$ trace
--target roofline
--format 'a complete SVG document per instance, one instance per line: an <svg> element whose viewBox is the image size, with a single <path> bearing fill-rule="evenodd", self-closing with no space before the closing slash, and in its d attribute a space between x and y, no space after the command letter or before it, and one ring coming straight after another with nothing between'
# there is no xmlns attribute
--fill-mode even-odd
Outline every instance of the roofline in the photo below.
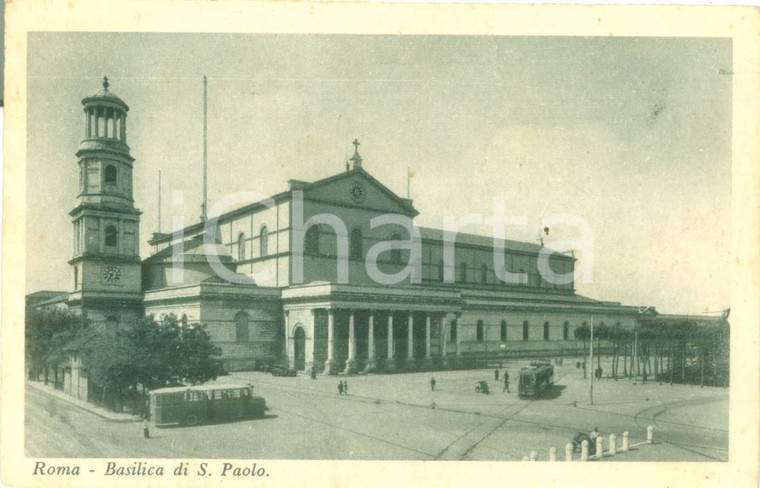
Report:
<svg viewBox="0 0 760 488"><path fill-rule="evenodd" d="M268 207L263 202L265 200L260 200L229 211L214 217L210 217L207 221L196 223L174 232L163 234L148 241L148 245L157 245L166 242L171 242L175 235L183 236L201 231L209 221L216 220L217 224L222 223L227 219L230 219L238 214L247 212L257 207ZM268 198L278 201L286 200L291 194L290 189L276 194Z"/></svg>
<svg viewBox="0 0 760 488"><path fill-rule="evenodd" d="M567 252L558 251L550 248L544 245L541 249L545 248L551 250L553 254L557 254L561 258L577 261L577 258L567 254ZM478 244L454 242L458 246L471 247L485 249L493 249L493 246L489 246ZM509 249L506 245L504 249L513 252L532 255L540 252L540 250L533 251L517 249ZM467 236L485 238L495 240L494 238L478 234L457 232L457 236ZM513 243L534 245L531 243L508 239L498 239L506 244ZM418 229L422 230L424 229L434 231L445 232L444 230L430 227L414 226ZM443 240L427 237L428 238L422 237L421 240L431 242L443 242Z"/></svg>

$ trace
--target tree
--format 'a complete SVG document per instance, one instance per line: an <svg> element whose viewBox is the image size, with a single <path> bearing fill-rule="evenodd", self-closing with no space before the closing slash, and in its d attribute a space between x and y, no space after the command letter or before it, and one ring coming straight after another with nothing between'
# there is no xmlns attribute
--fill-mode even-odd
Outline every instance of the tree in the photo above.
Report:
<svg viewBox="0 0 760 488"><path fill-rule="evenodd" d="M583 368L584 380L586 377L586 345L590 338L590 327L585 323L574 330L574 335L575 339L583 341Z"/></svg>
<svg viewBox="0 0 760 488"><path fill-rule="evenodd" d="M31 310L27 311L25 318L25 354L29 379L37 379L44 369L47 378L47 371L48 367L57 365L65 356L64 346L78 335L86 324L82 317L66 310Z"/></svg>
<svg viewBox="0 0 760 488"><path fill-rule="evenodd" d="M601 341L610 339L610 328L606 325L602 323L594 327L594 339L596 342L598 354L597 355L597 368L601 370Z"/></svg>
<svg viewBox="0 0 760 488"><path fill-rule="evenodd" d="M152 315L138 323L131 333L131 339L134 351L133 360L139 367L137 374L137 381L148 388L154 388L185 383L197 384L216 379L223 369L221 363L215 358L221 355L221 350L212 344L205 327L197 324L183 325L173 313L161 317L157 323Z"/></svg>
<svg viewBox="0 0 760 488"><path fill-rule="evenodd" d="M216 379L223 369L217 357L221 355L221 350L212 344L204 326L182 324L173 313L161 317L158 322L152 315L133 324L99 332L95 338L87 342L86 364L91 378L102 390L102 402L108 403L109 396L121 407L126 397L138 402L141 387L149 390L186 383L197 384Z"/></svg>

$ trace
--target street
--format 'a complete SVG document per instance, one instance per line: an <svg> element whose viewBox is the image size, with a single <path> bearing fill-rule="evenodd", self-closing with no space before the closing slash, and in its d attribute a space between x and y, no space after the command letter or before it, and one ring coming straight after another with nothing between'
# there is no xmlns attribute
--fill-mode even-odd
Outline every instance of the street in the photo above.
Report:
<svg viewBox="0 0 760 488"><path fill-rule="evenodd" d="M73 457L302 459L409 460L520 460L532 450L539 452L539 460L547 460L549 448L556 446L559 460L564 458L564 447L576 433L597 427L605 437L605 450L609 433L615 433L620 444L624 430L630 433L631 445L645 441L647 425L655 425L655 438L663 461L726 461L728 457L728 389L633 382L605 378L594 382L594 404L590 405L588 383L574 363L555 367L555 391L547 398L533 400L519 399L516 392L516 372L528 362L515 360L503 364L511 372L511 393L502 393L503 382L494 380L493 370L444 371L407 374L309 378L305 373L295 378L277 377L257 372L234 373L217 381L253 383L255 394L264 396L270 409L263 419L190 427L151 428L152 439L144 439L141 423L113 423L78 407L27 387L26 399L26 455L33 457ZM474 386L480 379L489 381L491 395L475 393ZM338 395L338 380L348 381L348 395ZM436 377L436 390L431 392L430 377ZM615 461L626 461L625 456L616 456ZM642 460L631 454L629 460Z"/></svg>

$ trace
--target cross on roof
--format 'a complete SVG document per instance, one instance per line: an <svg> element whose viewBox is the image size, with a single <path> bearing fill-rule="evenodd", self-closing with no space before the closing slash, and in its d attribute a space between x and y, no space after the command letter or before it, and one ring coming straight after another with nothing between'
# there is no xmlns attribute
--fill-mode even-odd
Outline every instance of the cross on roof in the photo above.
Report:
<svg viewBox="0 0 760 488"><path fill-rule="evenodd" d="M353 156L349 159L350 161L354 162L354 167L355 169L361 167L362 159L358 152L358 147L360 144L357 138L352 143L355 147L355 152Z"/></svg>

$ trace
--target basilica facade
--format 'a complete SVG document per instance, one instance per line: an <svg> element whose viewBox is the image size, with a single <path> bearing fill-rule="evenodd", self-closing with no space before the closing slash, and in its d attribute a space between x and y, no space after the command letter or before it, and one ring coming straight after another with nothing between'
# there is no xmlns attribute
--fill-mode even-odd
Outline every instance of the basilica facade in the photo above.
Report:
<svg viewBox="0 0 760 488"><path fill-rule="evenodd" d="M80 184L76 207L70 212L73 225L72 290L68 296L68 307L85 314L91 322L107 326L133 321L142 315L174 313L184 321L204 324L223 354L222 359L229 370L253 369L271 363L286 363L297 370L314 370L328 374L463 367L484 360L520 357L556 357L581 354L583 344L574 338L575 328L591 323L632 328L643 314L655 314L654 309L594 300L574 293L574 256L551 251L542 245L414 226L418 212L411 200L395 194L365 168L357 147L345 170L315 182L291 180L284 191L168 234L152 234L150 256L139 258L140 212L134 205L132 183L134 162L127 145L127 104L111 92L106 80L101 91L84 99L84 136L77 153Z"/></svg>

